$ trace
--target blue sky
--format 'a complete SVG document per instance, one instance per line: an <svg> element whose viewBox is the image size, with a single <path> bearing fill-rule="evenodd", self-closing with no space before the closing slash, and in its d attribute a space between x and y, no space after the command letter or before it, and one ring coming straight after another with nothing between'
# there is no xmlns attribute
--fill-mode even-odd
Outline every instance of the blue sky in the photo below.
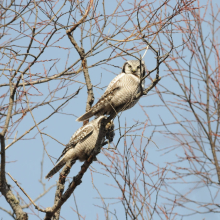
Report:
<svg viewBox="0 0 220 220"><path fill-rule="evenodd" d="M43 154L43 177L52 169L53 165L44 150L41 138L36 129L33 129L25 138L27 139L18 142L9 148L6 152L7 165L6 169L20 184L33 200L43 192L43 186L39 182L41 171L41 164ZM104 198L116 198L121 196L119 190L112 186L116 184L113 179L100 163L94 161L91 167L96 171L92 173L93 179L89 170L84 176L81 183L74 192L80 214L88 219L96 219L98 214L100 220L104 218L104 213L102 209L96 206L102 206L102 202L96 190L93 186L93 182ZM77 96L70 100L63 110L53 116L39 126L46 133L54 137L62 143L66 144L72 135L82 124L75 121L78 116L82 115L85 111L87 94L86 87L81 83L70 81L70 85L66 88L54 93L54 97L62 97L66 94L72 94L82 87L81 91ZM165 107L161 107L162 103L154 89L147 97L142 97L137 105L121 114L120 119L122 130L125 124L129 128L137 122L142 122L155 125L161 124L161 119L166 123L174 122L174 119ZM52 43L61 38L53 47L47 50L41 55L41 60L51 60L47 62L38 63L31 68L32 73L44 72L44 70L49 70L55 59L58 61L52 69L50 75L55 74L64 70L66 66L70 65L78 59L78 55L65 34L65 30L60 30L58 34L54 36ZM132 58L128 56L123 56L108 62L116 67L105 64L89 69L92 84L98 86L93 88L96 103L98 99L103 93L105 88L114 77L120 73L120 69L125 61ZM167 154L163 154L166 147L174 145L176 142L167 137L158 130L153 137L153 141L159 146L160 150L158 150L152 141L147 147L148 160L161 168L166 166L169 162L175 160L176 156L184 153L181 147ZM37 90L33 88L29 91L39 96L33 96L30 101L37 102L42 102L49 92L55 90L59 83L59 79L48 83L37 85ZM17 132L17 138L35 124L29 112L27 115L13 132L10 137L11 139L7 140L7 144L11 142ZM63 150L63 146L47 136L43 136L47 151L53 157L58 158ZM179 88L167 75L168 73L164 64L160 65L160 75L162 78L160 84L177 92L181 93ZM75 209L75 203L72 195L67 202L62 206L61 215L64 219L78 218L76 214L71 208ZM37 123L52 112L52 108L48 105L32 110ZM53 205L54 195L56 188L54 187L43 197L36 203L44 208ZM124 210L121 203L111 204L119 200L109 199L109 209L112 211L116 210L119 219L124 219ZM88 66L102 59L108 58L113 49L108 49L97 55L88 58ZM144 60L148 71L154 68L156 64L155 55L149 50ZM7 175L7 181L13 188L13 192L20 195L26 203L30 203L27 199ZM199 190L190 197L200 200L205 200L209 194L204 190ZM42 179L46 189L55 184L58 179L58 173L49 180ZM116 7L116 1L106 1L106 14L111 14ZM72 168L69 175L70 179L79 172L82 163L78 162ZM38 212L32 207L29 219L40 219L33 214L38 213L40 218L44 218L44 214ZM143 146L149 141L146 137L141 145L139 136L133 141L136 148ZM102 153L98 155L98 160L106 164L110 163L107 157ZM144 136L149 137L155 126L148 126L144 132ZM174 33L174 40L175 46L181 44L181 36ZM188 190L188 187L177 184L176 188L183 194ZM9 210L11 209L3 197L0 197L1 206ZM31 49L31 53L37 54L39 51L39 43L35 41L34 45L36 48ZM149 173L158 170L155 166L146 163ZM84 83L84 78L82 72L73 79ZM109 24L104 33L113 33L114 29L113 25ZM16 42L20 45L27 45L27 38L22 38ZM124 145L122 138L118 146L118 151L123 153ZM190 120L191 114L185 112L183 109L178 112ZM83 41L85 50L90 47L90 38ZM174 131L184 131L179 125L169 127ZM116 133L112 146L117 143L120 134L117 129ZM4 219L9 219L9 216L4 212L0 210L0 216ZM176 98L171 96L164 96L166 101L175 101ZM149 202L153 205L156 198L156 193L154 192ZM73 34L78 42L81 33L78 30ZM66 24L67 16L63 16L58 22ZM125 18L119 16L117 19L118 24L123 23ZM134 47L134 43L127 43L124 48L130 48ZM131 7L128 2L122 2L125 9ZM201 219L201 216L190 216L186 219ZM63 9L64 12L69 10L69 3L68 1ZM138 135L142 134L142 129L136 130L133 134ZM54 108L60 105L60 100L52 104ZM2 39L1 45L6 40L10 40L10 35ZM207 218L218 219L214 214L210 214ZM55 10L63 3L59 1L53 10ZM149 117L148 119L140 106L143 106ZM197 179L193 176L188 178L190 182ZM152 82L148 79L146 79L146 87ZM7 89L3 86L0 93L4 93ZM127 136L127 144L129 147L131 140ZM160 198L157 203L162 204L164 198ZM154 6L155 8L161 3L157 0ZM36 39L41 40L46 36L41 35ZM116 130L119 126L117 120L115 120L115 124ZM169 43L166 39L162 37L163 43ZM152 180L156 182L158 177L156 175ZM126 26L132 28L131 21ZM15 46L13 50L23 50ZM97 9L101 11L101 4L99 4ZM160 219L157 214L153 219ZM49 26L45 32L53 28ZM120 34L116 39L123 38ZM15 33L13 30L9 30L11 34ZM59 46L70 49L61 49ZM115 153L110 151L110 156ZM190 54L185 54L186 58ZM163 196L167 192L162 192ZM27 59L30 62L32 58ZM151 77L155 76L154 72ZM113 215L109 216L114 219ZM140 54L144 54L142 50ZM141 124L138 128L142 128ZM218 1L212 1L218 3Z"/></svg>

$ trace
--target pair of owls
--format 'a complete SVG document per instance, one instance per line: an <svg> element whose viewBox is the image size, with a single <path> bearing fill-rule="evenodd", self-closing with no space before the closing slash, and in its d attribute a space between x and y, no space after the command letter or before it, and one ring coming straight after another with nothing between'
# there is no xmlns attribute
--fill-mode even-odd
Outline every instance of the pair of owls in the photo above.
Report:
<svg viewBox="0 0 220 220"><path fill-rule="evenodd" d="M45 178L49 178L57 172L68 162L74 163L78 159L81 161L85 161L90 155L95 146L98 137L100 125L102 120L105 116L103 115L114 115L120 112L128 109L132 107L137 103L139 99L135 99L135 97L141 90L141 86L144 90L144 79L141 83L141 79L145 76L145 66L144 61L133 60L129 60L124 63L122 70L122 72L111 81L106 90L97 103L87 112L77 119L77 121L84 121L88 119L93 116L98 117L87 124L78 129L73 135L63 151L61 155L57 161L59 161L51 171L47 175ZM109 133L108 131L106 137L110 142L113 140L114 126L112 122L112 125L108 127ZM104 136L102 141L103 143L105 138Z"/></svg>

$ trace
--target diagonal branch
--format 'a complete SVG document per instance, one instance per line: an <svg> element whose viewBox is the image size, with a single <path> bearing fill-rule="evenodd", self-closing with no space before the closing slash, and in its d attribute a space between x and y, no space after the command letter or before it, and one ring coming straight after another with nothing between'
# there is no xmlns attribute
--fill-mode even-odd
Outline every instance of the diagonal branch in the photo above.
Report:
<svg viewBox="0 0 220 220"><path fill-rule="evenodd" d="M27 197L37 210L41 211L42 212L46 212L46 210L39 208L31 198L25 191L18 183L17 180L16 180L8 173L7 173L10 177L20 189Z"/></svg>

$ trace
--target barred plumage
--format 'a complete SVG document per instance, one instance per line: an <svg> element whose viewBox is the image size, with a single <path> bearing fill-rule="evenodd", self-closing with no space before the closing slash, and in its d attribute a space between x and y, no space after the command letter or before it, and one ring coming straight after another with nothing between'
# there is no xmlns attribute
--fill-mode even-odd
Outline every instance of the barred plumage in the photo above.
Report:
<svg viewBox="0 0 220 220"><path fill-rule="evenodd" d="M70 161L73 163L77 160L83 161L87 160L95 146L98 136L101 123L102 119L106 117L104 116L100 116L87 124L78 129L70 139L69 143L66 146L61 155L58 159L57 161L59 161L51 171L47 174L45 178L48 178L52 176L60 170L66 163ZM107 131L108 129L107 135L110 130L114 129L114 127L111 126L107 127ZM104 141L105 137L103 137L102 144ZM112 138L111 138L110 142L114 139ZM93 159L96 160L96 158Z"/></svg>
<svg viewBox="0 0 220 220"><path fill-rule="evenodd" d="M136 60L131 60L124 63L122 70L122 72L112 80L103 95L95 105L87 112L76 120L79 121L83 121L88 119L93 116L98 116L106 114L109 115L116 113L116 114L120 112L128 109L132 107L137 103L139 99L133 99L141 90L141 86L144 90L144 79L141 84L141 79L145 74L145 66L144 61L140 61Z"/></svg>

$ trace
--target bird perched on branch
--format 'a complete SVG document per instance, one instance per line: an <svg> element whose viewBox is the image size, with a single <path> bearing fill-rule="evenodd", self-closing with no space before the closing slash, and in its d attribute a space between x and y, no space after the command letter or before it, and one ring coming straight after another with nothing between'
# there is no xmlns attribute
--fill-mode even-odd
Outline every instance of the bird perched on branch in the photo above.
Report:
<svg viewBox="0 0 220 220"><path fill-rule="evenodd" d="M71 162L71 164L74 164L76 160L84 161L88 159L91 154L92 151L95 147L98 137L100 130L101 123L105 116L100 116L77 130L70 139L69 143L67 144L60 157L58 158L57 163L51 171L47 174L45 178L49 178L59 171L67 162ZM106 125L106 137L109 141L110 142L112 142L114 135L114 127L113 120ZM105 137L103 137L101 141L101 145L102 144L104 143ZM98 160L95 157L94 160Z"/></svg>
<svg viewBox="0 0 220 220"><path fill-rule="evenodd" d="M106 90L97 103L87 112L77 119L77 121L84 121L88 119L93 116L108 115L116 114L120 112L131 108L137 103L139 99L135 99L135 97L141 90L141 86L144 90L144 79L141 83L141 79L145 76L145 66L144 61L134 60L129 60L123 65L122 72L111 81Z"/></svg>

